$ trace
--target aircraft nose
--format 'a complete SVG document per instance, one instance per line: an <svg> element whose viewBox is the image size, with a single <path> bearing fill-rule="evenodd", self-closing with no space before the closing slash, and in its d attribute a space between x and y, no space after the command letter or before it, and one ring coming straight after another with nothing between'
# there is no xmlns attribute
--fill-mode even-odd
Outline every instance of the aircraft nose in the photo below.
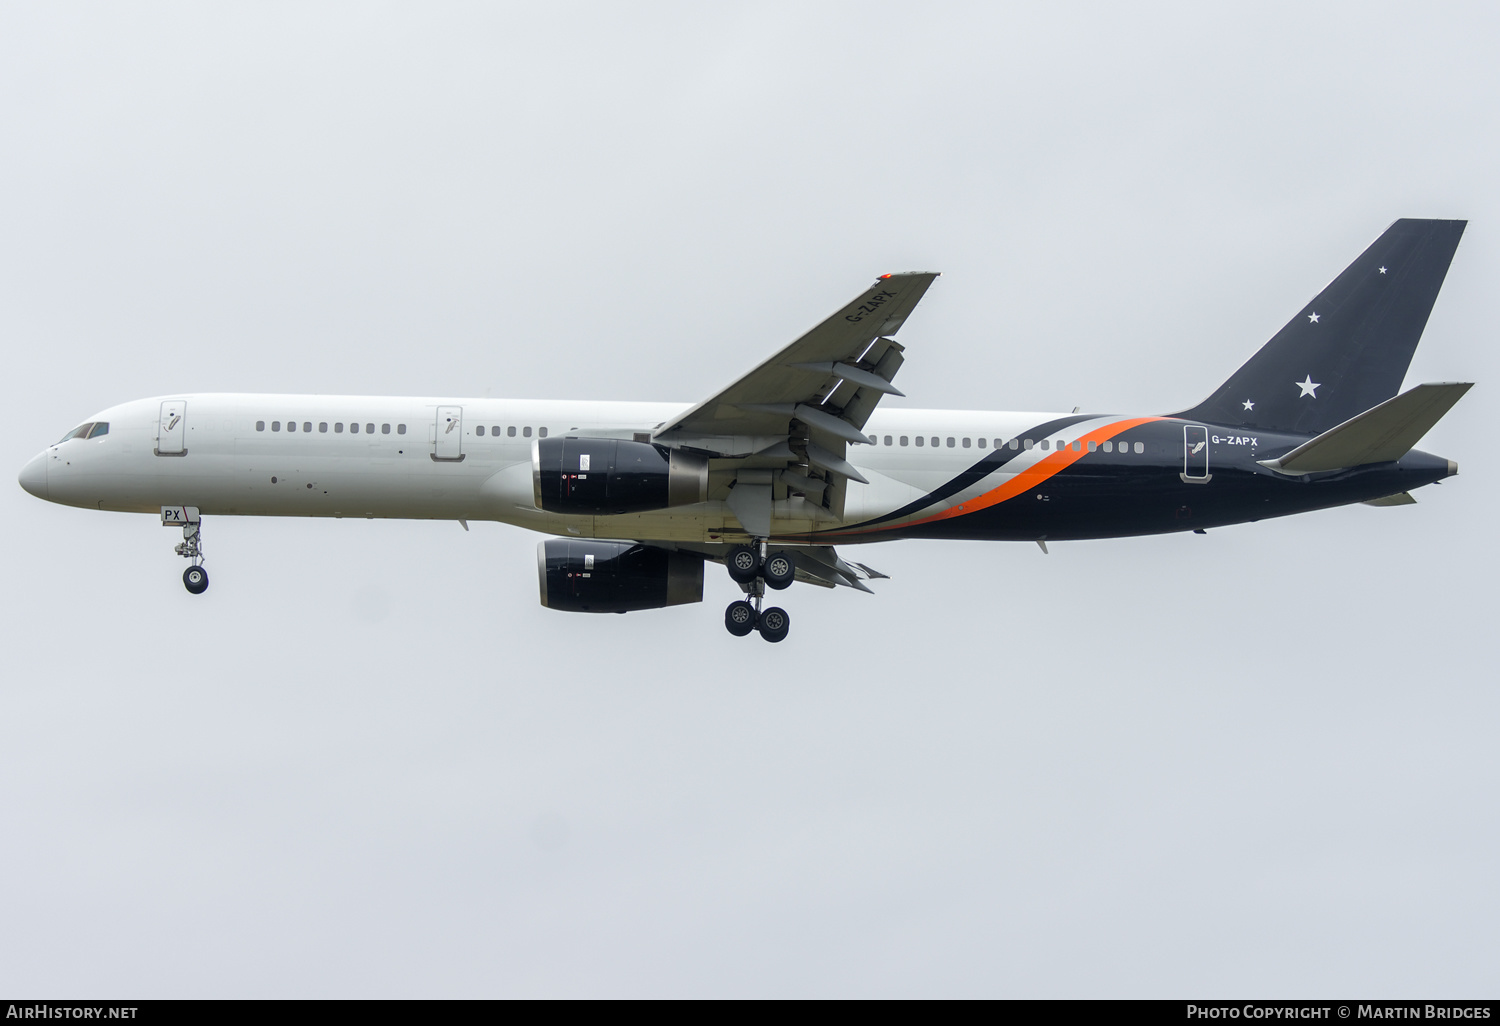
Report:
<svg viewBox="0 0 1500 1026"><path fill-rule="evenodd" d="M18 477L19 483L24 490L37 497L45 500L49 499L47 472L47 453L42 453L31 459L22 469Z"/></svg>

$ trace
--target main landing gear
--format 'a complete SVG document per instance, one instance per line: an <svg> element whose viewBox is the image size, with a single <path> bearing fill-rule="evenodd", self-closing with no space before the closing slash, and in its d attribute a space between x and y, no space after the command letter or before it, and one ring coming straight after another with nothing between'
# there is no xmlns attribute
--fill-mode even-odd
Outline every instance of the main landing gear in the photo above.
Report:
<svg viewBox="0 0 1500 1026"><path fill-rule="evenodd" d="M183 574L183 583L188 592L195 595L201 594L207 590L209 581L206 571L202 565L204 560L201 531L201 521L198 509L194 507L161 507L162 526L181 526L184 540L173 548L177 554L189 559L192 563Z"/></svg>
<svg viewBox="0 0 1500 1026"><path fill-rule="evenodd" d="M764 640L774 643L784 640L789 632L790 619L785 610L775 606L762 609L766 586L780 591L790 586L795 576L795 559L785 551L766 552L766 542L761 542L754 546L736 546L726 555L725 563L731 577L747 593L747 598L730 603L725 612L725 627L733 636L742 637L758 630Z"/></svg>

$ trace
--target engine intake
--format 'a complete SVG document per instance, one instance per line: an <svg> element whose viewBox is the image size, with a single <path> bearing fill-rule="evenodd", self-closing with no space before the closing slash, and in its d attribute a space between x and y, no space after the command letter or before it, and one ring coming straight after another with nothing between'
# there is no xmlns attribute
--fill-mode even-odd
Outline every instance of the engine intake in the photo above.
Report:
<svg viewBox="0 0 1500 1026"><path fill-rule="evenodd" d="M602 515L643 512L706 501L708 486L707 458L650 443L612 439L564 437L539 439L533 447L533 480L536 508L555 513Z"/></svg>
<svg viewBox="0 0 1500 1026"><path fill-rule="evenodd" d="M703 601L704 558L694 553L670 550L632 542L562 539L548 539L538 544L538 565L541 605L563 611L628 612Z"/></svg>

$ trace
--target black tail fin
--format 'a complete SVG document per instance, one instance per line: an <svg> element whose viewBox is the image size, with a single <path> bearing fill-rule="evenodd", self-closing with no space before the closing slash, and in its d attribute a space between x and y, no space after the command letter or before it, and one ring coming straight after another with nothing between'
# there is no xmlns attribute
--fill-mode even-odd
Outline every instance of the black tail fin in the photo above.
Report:
<svg viewBox="0 0 1500 1026"><path fill-rule="evenodd" d="M1400 219L1379 238L1203 403L1174 416L1222 425L1317 435L1397 395L1467 221Z"/></svg>

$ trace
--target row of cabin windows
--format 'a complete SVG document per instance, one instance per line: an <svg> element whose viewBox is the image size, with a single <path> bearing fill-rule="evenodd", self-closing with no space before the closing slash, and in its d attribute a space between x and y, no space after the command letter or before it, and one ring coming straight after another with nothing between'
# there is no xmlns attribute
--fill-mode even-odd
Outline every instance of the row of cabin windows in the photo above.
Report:
<svg viewBox="0 0 1500 1026"><path fill-rule="evenodd" d="M997 450L1006 447L1012 450L1039 448L1045 452L1052 448L1053 440L1011 439L994 438L992 446ZM910 445L939 447L944 441L938 436L919 436L886 436L882 439L885 446L897 445L904 447ZM108 424L84 425L64 438L89 437L108 432ZM975 441L968 437L947 436L946 447L972 448ZM1086 451L1114 452L1116 443L1088 441ZM1069 443L1061 438L1054 443L1059 452L1070 444L1073 451L1082 451L1084 443L1077 440ZM349 433L358 434L362 430L358 421L348 424ZM500 425L492 425L487 429L493 437L501 437ZM333 433L344 433L345 424L336 421L332 426ZM321 433L328 433L330 422L319 422L316 429ZM298 422L288 421L285 428L289 432L298 432ZM381 434L391 434L392 424L384 423L379 426ZM507 426L505 434L509 437L517 437L517 426ZM486 436L486 425L477 425L474 433L480 437ZM313 423L308 421L301 424L301 432L313 432ZM282 421L271 421L270 431L281 432ZM523 426L520 437L532 437L532 426ZM372 435L376 430L375 423L365 423L364 432ZM986 449L989 439L977 438L977 448ZM1144 453L1144 443L1134 442L1134 451L1138 454ZM1120 452L1129 452L1130 442L1118 442ZM396 424L397 435L406 435L406 424ZM266 431L266 421L256 421L256 431ZM548 437L547 427L538 427L538 437ZM877 436L869 436L873 445Z"/></svg>
<svg viewBox="0 0 1500 1026"><path fill-rule="evenodd" d="M501 437L501 426L493 425L488 428L490 434L495 437ZM525 425L521 430L521 437L532 437L533 428ZM508 426L505 433L509 437L517 437L517 426ZM478 425L475 429L476 435L482 437L486 436L486 426ZM537 430L537 436L545 439L548 435L548 429L540 426Z"/></svg>
<svg viewBox="0 0 1500 1026"><path fill-rule="evenodd" d="M1039 448L1043 451L1049 451L1054 445L1051 439L1043 439L1038 442L1030 438L1012 438L1008 440L995 438L992 445L996 449L1007 448L1014 450ZM887 434L883 439L884 446L898 445L904 447L909 445L938 447L944 443L940 436L916 436L912 438L903 435L896 438ZM1073 451L1082 451L1086 443L1088 453L1101 450L1107 452L1115 452L1116 443L1107 440L1102 443L1094 441L1084 442L1077 440L1070 443L1063 439L1059 439L1054 442L1058 452L1070 446ZM953 448L960 444L964 448L971 448L974 441L967 437L959 439L950 435L946 440L946 447ZM1122 441L1117 444L1120 453L1129 452L1131 443ZM1134 452L1138 454L1144 453L1145 449L1143 442L1134 442ZM977 438L977 447L981 449L987 448L989 440L985 438ZM876 436L870 436L871 444L876 443Z"/></svg>
<svg viewBox="0 0 1500 1026"><path fill-rule="evenodd" d="M313 422L301 422L300 430L305 433L312 433L314 429ZM533 429L530 425L520 428L521 437L532 438ZM344 433L345 423L336 422L331 425L333 433ZM283 430L282 421L272 421L269 428L273 433ZM501 437L501 426L493 425L488 428L488 432L495 437ZM381 434L390 434L393 426L387 422L378 426ZM289 432L299 431L298 422L288 421L284 428ZM349 432L355 434L361 433L361 424L354 422L348 425ZM316 430L321 433L327 433L330 429L329 422L319 422ZM366 423L363 428L364 433L373 434L376 430L375 423ZM477 425L475 431L476 436L485 437L487 429L485 425ZM404 424L396 424L395 428L398 435L405 435L408 427ZM505 433L510 437L517 437L517 426L509 426ZM266 421L256 421L256 430L262 432L267 429ZM548 428L541 427L536 429L539 437L544 438L548 436ZM102 426L107 432L107 425Z"/></svg>
<svg viewBox="0 0 1500 1026"><path fill-rule="evenodd" d="M297 421L287 421L284 428L289 432L296 432L300 429ZM300 430L305 433L312 433L314 429L313 422L301 422ZM333 433L343 433L346 425L342 422L336 422L331 425ZM317 431L321 433L328 433L330 429L330 422L318 422ZM352 422L348 426L349 433L358 434L362 429L360 423ZM387 422L378 426L381 434L390 434L393 426ZM365 433L372 434L376 432L377 424L367 423L362 427ZM281 421L271 421L270 430L274 432L281 432L283 426ZM408 427L404 424L396 424L396 434L405 435ZM262 432L266 430L268 424L264 421L256 421L256 430Z"/></svg>

